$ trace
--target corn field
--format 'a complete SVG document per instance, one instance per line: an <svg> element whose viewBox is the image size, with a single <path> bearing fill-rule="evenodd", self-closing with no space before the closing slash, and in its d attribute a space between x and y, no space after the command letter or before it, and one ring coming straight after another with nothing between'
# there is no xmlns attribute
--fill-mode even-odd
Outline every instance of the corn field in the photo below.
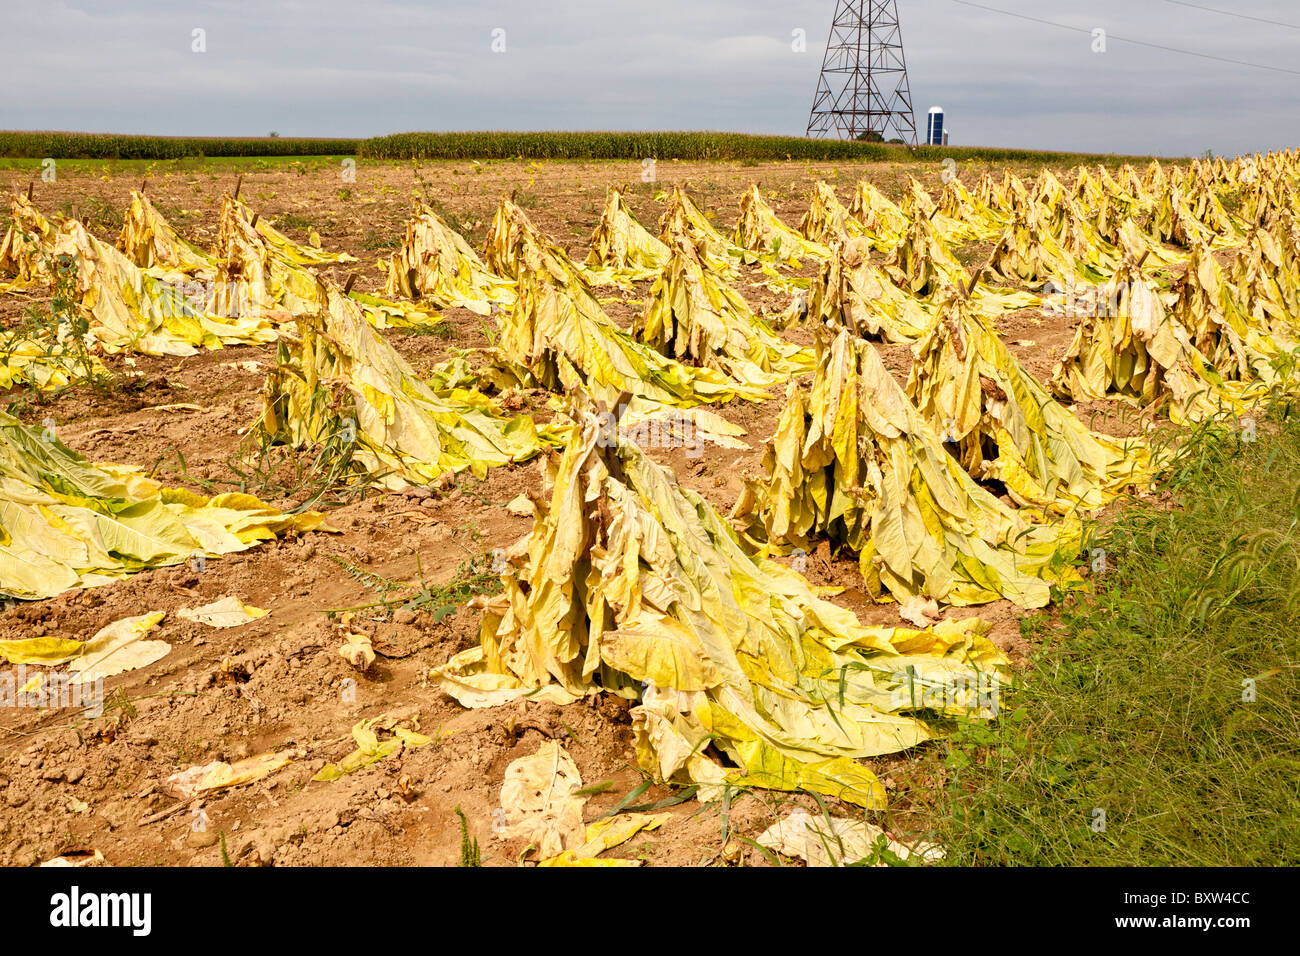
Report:
<svg viewBox="0 0 1300 956"><path fill-rule="evenodd" d="M647 159L718 162L819 161L868 162L941 160L951 157L957 160L1075 165L1092 161L1116 166L1134 157L972 147L931 147L716 132L410 132L367 139L271 137L170 137L80 133L0 131L0 157L19 159L83 159L162 160L238 157L352 156L374 160L503 160L520 158L538 160L639 160Z"/></svg>

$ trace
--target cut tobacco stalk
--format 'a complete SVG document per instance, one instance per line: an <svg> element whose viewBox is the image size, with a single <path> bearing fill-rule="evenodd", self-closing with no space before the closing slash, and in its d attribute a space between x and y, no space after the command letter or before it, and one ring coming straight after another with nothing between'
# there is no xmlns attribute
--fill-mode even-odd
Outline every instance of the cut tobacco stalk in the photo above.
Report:
<svg viewBox="0 0 1300 956"><path fill-rule="evenodd" d="M46 430L26 426L0 411L0 592L0 596L32 600L54 596L72 588L97 586L151 567L174 565L240 551L288 531L331 530L320 513L282 514L251 495L234 493L207 498L182 489L166 488L131 467L89 463Z"/></svg>
<svg viewBox="0 0 1300 956"><path fill-rule="evenodd" d="M808 211L800 221L799 233L806 239L829 247L835 242L843 242L850 238L863 236L865 230L862 225L852 218L840 202L832 187L820 180L815 184L813 198Z"/></svg>
<svg viewBox="0 0 1300 956"><path fill-rule="evenodd" d="M311 256L294 250L295 244L256 218L256 226L247 214L247 206L228 196L223 205L217 248L220 269L217 280L218 298L245 303L254 313L270 315L285 323L296 317L314 315L327 306L318 296L321 285L315 273L306 268L303 261ZM441 318L435 311L362 293L348 293L360 307L367 320L377 328L400 327L429 327L441 323Z"/></svg>
<svg viewBox="0 0 1300 956"><path fill-rule="evenodd" d="M427 299L444 308L463 307L482 315L488 315L493 305L508 306L514 299L513 282L491 273L468 242L448 225L428 206L421 204L412 220L408 222L405 237L400 251L392 256L388 268L388 279L384 294L391 297L401 296L412 299Z"/></svg>
<svg viewBox="0 0 1300 956"><path fill-rule="evenodd" d="M1021 366L986 321L959 295L944 306L941 319L918 347L906 390L908 397L975 479L1000 481L1017 504L1051 510L1061 514L1095 511L1131 486L1148 487L1153 473L1149 449L1141 439L1118 439L1093 432L1057 401Z"/></svg>
<svg viewBox="0 0 1300 956"><path fill-rule="evenodd" d="M1010 283L1041 287L1051 279L1062 285L1072 285L1080 281L1097 283L1107 277L1096 268L1086 268L1062 248L1054 236L1047 221L1047 210L1036 204L1029 204L1022 210L1012 214L1010 223L998 242L990 258L990 267Z"/></svg>
<svg viewBox="0 0 1300 956"><path fill-rule="evenodd" d="M971 227L963 221L947 216L914 176L909 176L908 187L899 204L900 212L914 225L923 221L928 223L930 229L945 248L956 248L977 237Z"/></svg>
<svg viewBox="0 0 1300 956"><path fill-rule="evenodd" d="M923 216L914 221L901 240L895 245L884 263L884 268L899 288L918 296L929 296L966 278L965 270L937 235L928 218Z"/></svg>
<svg viewBox="0 0 1300 956"><path fill-rule="evenodd" d="M1208 213L1212 213L1216 227L1222 228L1226 226L1227 216L1217 199L1209 200L1202 195L1203 206L1199 215L1190 208L1181 186L1174 185L1155 192L1159 196L1149 228L1149 233L1161 242L1172 243L1188 248L1205 245L1225 246L1229 241L1216 234L1217 228L1208 227L1202 218Z"/></svg>
<svg viewBox="0 0 1300 956"><path fill-rule="evenodd" d="M494 273L512 280L519 280L521 265L544 263L555 281L565 286L572 286L589 292L591 285L612 283L614 277L612 269L592 270L576 263L535 226L521 208L511 200L502 198L485 241L485 262Z"/></svg>
<svg viewBox="0 0 1300 956"><path fill-rule="evenodd" d="M836 329L847 328L855 335L897 343L910 343L924 335L933 322L933 308L930 303L900 289L870 260L871 242L865 238L855 238L833 246L831 255L812 284L807 299L807 317L814 323ZM794 310L786 315L785 324L791 323L796 316ZM798 302L791 309L799 309L802 303Z"/></svg>
<svg viewBox="0 0 1300 956"><path fill-rule="evenodd" d="M994 241L1005 231L1007 224L1006 216L983 199L977 198L970 193L960 179L953 177L945 184L937 205L939 213L947 220L962 225L971 240L984 242Z"/></svg>
<svg viewBox="0 0 1300 956"><path fill-rule="evenodd" d="M849 215L862 225L876 250L882 252L888 252L901 242L911 223L899 207L886 197L870 182L863 180L857 184L849 209Z"/></svg>
<svg viewBox="0 0 1300 956"><path fill-rule="evenodd" d="M156 268L179 272L194 278L214 279L219 268L216 259L184 239L156 209L144 193L138 190L132 190L131 203L125 215L124 225L115 247L140 268Z"/></svg>
<svg viewBox="0 0 1300 956"><path fill-rule="evenodd" d="M334 444L341 467L340 478L358 470L389 488L431 484L466 469L481 477L491 467L528 459L539 452L542 440L529 416L505 417L491 400L473 388L455 387L436 392L424 383L364 317L361 307L336 289L322 284L316 296L327 305L320 313L297 318L299 341L281 343L279 363L266 382L263 412L257 426L265 441L303 447Z"/></svg>
<svg viewBox="0 0 1300 956"><path fill-rule="evenodd" d="M612 407L624 396L631 398L630 421L639 423L653 419L685 429L697 429L700 437L732 447L745 447L734 439L745 431L697 405L741 399L763 402L771 397L763 384L733 378L714 368L689 366L663 355L616 326L597 301L589 286L562 252L542 242L523 214L504 201L489 241L489 260L499 262L507 273L518 277L518 298L511 311L498 313L497 367L511 374L519 385L539 386L561 394L579 388Z"/></svg>
<svg viewBox="0 0 1300 956"><path fill-rule="evenodd" d="M89 319L89 333L106 352L132 351L150 355L192 355L200 348L219 348L227 344L273 342L277 332L268 320L254 313L228 314L206 284L187 280L183 274L159 268L140 269L118 250L90 234L80 222L66 219L56 228L42 234L42 220L30 215L22 221L28 255L40 263L25 267L25 274L54 281L45 263L56 263L74 274L75 295Z"/></svg>
<svg viewBox="0 0 1300 956"><path fill-rule="evenodd" d="M0 292L22 292L54 283L46 262L56 231L54 225L39 212L25 196L17 195L11 203L11 221L0 247L0 275L9 278L8 283L0 283Z"/></svg>
<svg viewBox="0 0 1300 956"><path fill-rule="evenodd" d="M630 396L629 421L639 423L657 419L687 430L697 430L699 437L730 447L746 447L735 438L745 430L698 406L740 398L760 402L772 397L762 386L739 382L712 368L692 367L666 357L615 326L584 285L561 286L551 270L525 268L520 273L518 299L512 311L498 315L497 365L513 372L519 385L542 387L561 394L581 388L607 404L614 406L622 395Z"/></svg>
<svg viewBox="0 0 1300 956"><path fill-rule="evenodd" d="M346 253L331 253L314 246L305 246L297 242L276 229L266 217L253 216L250 209L238 199L232 199L242 217L253 223L256 232L276 255L297 266L309 266L356 262L356 258Z"/></svg>
<svg viewBox="0 0 1300 956"><path fill-rule="evenodd" d="M603 690L640 702L632 711L638 763L656 780L697 784L704 800L717 795L724 784L824 793L869 808L883 808L886 792L871 771L855 759L901 751L937 734L944 715L989 716L977 688L991 686L1004 659L983 636L989 626L973 618L925 631L862 626L852 613L817 597L808 581L782 565L747 554L720 514L632 445L615 440L607 417L575 407L563 455L543 461L550 503L539 511L531 534L509 550L504 594L474 602L485 610L479 647L460 653L435 673L440 686L467 707L491 706L522 698L566 703Z"/></svg>
<svg viewBox="0 0 1300 956"><path fill-rule="evenodd" d="M687 240L695 245L703 262L712 270L732 280L736 277L740 265L758 262L758 255L734 243L716 229L695 205L681 186L675 186L660 222L660 239L671 247L676 241Z"/></svg>
<svg viewBox="0 0 1300 956"><path fill-rule="evenodd" d="M788 379L790 375L812 370L812 352L781 340L766 323L753 314L744 299L720 277L704 266L693 243L675 240L671 259L655 282L646 311L633 322L632 334L672 359L717 369L735 380L766 388Z"/></svg>
<svg viewBox="0 0 1300 956"><path fill-rule="evenodd" d="M586 262L589 267L615 270L630 279L638 281L655 277L667 264L670 256L668 246L655 237L638 222L628 207L619 188L611 188L600 220L589 241L591 251Z"/></svg>
<svg viewBox="0 0 1300 956"><path fill-rule="evenodd" d="M781 222L772 208L763 199L757 185L751 185L741 198L739 217L731 239L737 246L761 254L775 262L801 269L800 257L825 260L831 253L827 246L810 240Z"/></svg>
<svg viewBox="0 0 1300 956"><path fill-rule="evenodd" d="M1291 351L1298 332L1293 316L1300 315L1300 231L1294 218L1285 212L1273 229L1253 227L1248 239L1231 262L1227 293L1233 297L1233 307L1245 315L1244 321L1260 328L1279 343L1284 351Z"/></svg>
<svg viewBox="0 0 1300 956"><path fill-rule="evenodd" d="M1247 382L1260 380L1270 385L1276 384L1276 376L1270 363L1271 356L1295 347L1294 341L1281 346L1270 337L1266 328L1257 326L1250 315L1241 311L1222 278L1220 268L1207 247L1196 245L1192 248L1185 273L1173 288L1174 301L1170 311L1171 319L1187 330L1191 342L1226 380Z"/></svg>
<svg viewBox="0 0 1300 956"><path fill-rule="evenodd" d="M1158 290L1142 272L1141 265L1126 254L1119 271L1097 295L1101 306L1088 310L1081 320L1073 340L1053 373L1051 384L1055 394L1079 403L1117 397L1132 400L1144 407L1168 401L1170 419L1177 423L1196 421L1224 413L1239 414L1266 395L1268 386L1261 382L1231 382L1198 351L1188 330L1171 314Z"/></svg>
<svg viewBox="0 0 1300 956"><path fill-rule="evenodd" d="M1066 516L1050 526L1030 521L974 482L886 370L873 346L845 330L821 345L818 368L810 390L791 385L777 429L764 457L767 481L749 487L735 510L735 517L757 516L770 542L796 544L808 551L823 537L858 554L867 589L876 600L926 598L952 605L974 605L1004 598L1026 609L1047 605L1053 585L1068 587L1079 577L1071 562L1078 552L1081 531L1077 520Z"/></svg>

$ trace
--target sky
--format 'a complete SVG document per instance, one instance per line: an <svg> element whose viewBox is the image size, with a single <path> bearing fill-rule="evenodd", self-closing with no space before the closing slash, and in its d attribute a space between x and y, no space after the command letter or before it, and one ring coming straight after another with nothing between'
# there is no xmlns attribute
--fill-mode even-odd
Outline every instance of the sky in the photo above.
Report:
<svg viewBox="0 0 1300 956"><path fill-rule="evenodd" d="M803 135L836 0L309 0L44 1L6 6L0 52L0 128L184 135L368 136L411 130L510 129L704 129ZM944 106L952 144L1172 155L1231 154L1300 144L1300 73L1272 71L1138 46L1119 37L1300 72L1300 4L1293 0L1198 0L1203 5L1295 25L1283 26L1226 16L1167 0L980 0L987 6L1073 26L1074 32L945 0L897 0L919 130L930 105ZM1106 52L1094 52L1093 29L1107 30Z"/></svg>

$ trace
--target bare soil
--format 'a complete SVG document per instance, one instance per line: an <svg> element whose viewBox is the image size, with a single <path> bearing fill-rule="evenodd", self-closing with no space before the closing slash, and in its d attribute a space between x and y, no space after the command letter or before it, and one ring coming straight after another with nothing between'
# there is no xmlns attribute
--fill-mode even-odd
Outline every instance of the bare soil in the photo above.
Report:
<svg viewBox="0 0 1300 956"><path fill-rule="evenodd" d="M427 612L372 626L385 653L368 673L358 676L336 651L341 639L325 611L375 602L380 596L358 580L358 569L396 581L448 582L462 564L526 535L532 520L506 512L505 503L540 483L533 465L494 469L484 481L462 476L450 489L365 498L326 508L338 533L292 537L206 564L143 572L118 583L0 611L0 639L64 635L82 639L122 616L201 605L230 594L272 613L237 629L217 630L168 615L155 635L174 649L155 665L108 679L109 706L102 717L86 721L77 711L10 708L0 713L0 864L32 865L76 846L94 846L113 865L223 865L222 847L233 865L457 864L462 840L454 807L463 808L487 865L514 865L525 846L492 837L491 820L507 764L550 738L562 741L588 784L611 783L587 805L590 820L639 785L626 702L604 696L565 708L534 702L468 712L426 682L425 672L477 642L478 612L463 608L437 622ZM610 184L629 184L628 201L652 231L662 210L653 193L680 181L725 232L734 224L738 196L754 180L787 223L797 225L817 179L827 179L845 199L857 178L868 177L895 198L911 172L938 194L940 166L785 164L756 166L659 163L656 184L640 182L640 163L496 164L361 165L352 184L334 166L282 164L243 173L241 198L301 242L316 228L325 248L352 252L361 262L322 270L340 281L356 270L358 290L379 291L384 279L374 262L399 246L415 193L423 188L454 227L481 243L500 195L513 193L537 224L581 260ZM177 359L113 359L115 369L139 373L131 387L103 394L77 389L51 400L9 395L16 412L29 423L53 419L60 440L95 461L123 462L151 470L168 483L211 492L239 487L229 465L256 416L272 348L238 347ZM809 797L764 793L739 796L727 815L693 801L672 808L673 822L606 853L660 865L766 865L762 856L734 837L752 838L797 804L817 811ZM719 411L748 430L748 452L711 448L695 461L664 452L683 482L721 509L730 509L746 475L757 475L781 403L732 403ZM46 212L75 209L110 241L141 173L136 168L61 170L56 184L36 183L34 201ZM206 247L216 237L221 198L236 186L236 173L198 168L150 175L147 193L184 236ZM272 776L185 807L159 790L168 775L188 767L288 748L301 756ZM921 831L939 785L933 747L870 762L895 799L883 822L901 835ZM384 714L435 739L333 782L310 782L317 770L354 750L350 727ZM1043 380L1073 334L1070 320L1034 312L1007 315L1001 329L1017 357ZM389 341L422 372L457 348L488 344L478 316L448 309L446 335L388 332ZM822 553L808 563L810 579L846 589L837 599L870 623L901 624L895 605L872 605L852 559ZM1004 602L973 611L994 624L992 639L1019 661L1030 649L1018 627L1020 612ZM739 287L754 307L775 312L789 301L763 288L756 269ZM1132 428L1101 407L1079 411L1098 428ZM0 295L0 321L12 321L34 300ZM908 348L886 348L886 363L902 380L911 361ZM610 312L626 323L649 287L644 286ZM0 172L0 192L26 190L26 176ZM670 792L654 786L638 802L662 799Z"/></svg>

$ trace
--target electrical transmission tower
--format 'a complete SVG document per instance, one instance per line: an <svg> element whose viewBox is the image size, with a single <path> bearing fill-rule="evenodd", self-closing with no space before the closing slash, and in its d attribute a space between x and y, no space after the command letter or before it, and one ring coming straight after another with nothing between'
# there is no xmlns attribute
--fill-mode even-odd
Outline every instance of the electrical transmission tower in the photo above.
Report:
<svg viewBox="0 0 1300 956"><path fill-rule="evenodd" d="M884 140L893 136L915 146L916 128L899 23L896 0L838 0L807 131L808 136Z"/></svg>

